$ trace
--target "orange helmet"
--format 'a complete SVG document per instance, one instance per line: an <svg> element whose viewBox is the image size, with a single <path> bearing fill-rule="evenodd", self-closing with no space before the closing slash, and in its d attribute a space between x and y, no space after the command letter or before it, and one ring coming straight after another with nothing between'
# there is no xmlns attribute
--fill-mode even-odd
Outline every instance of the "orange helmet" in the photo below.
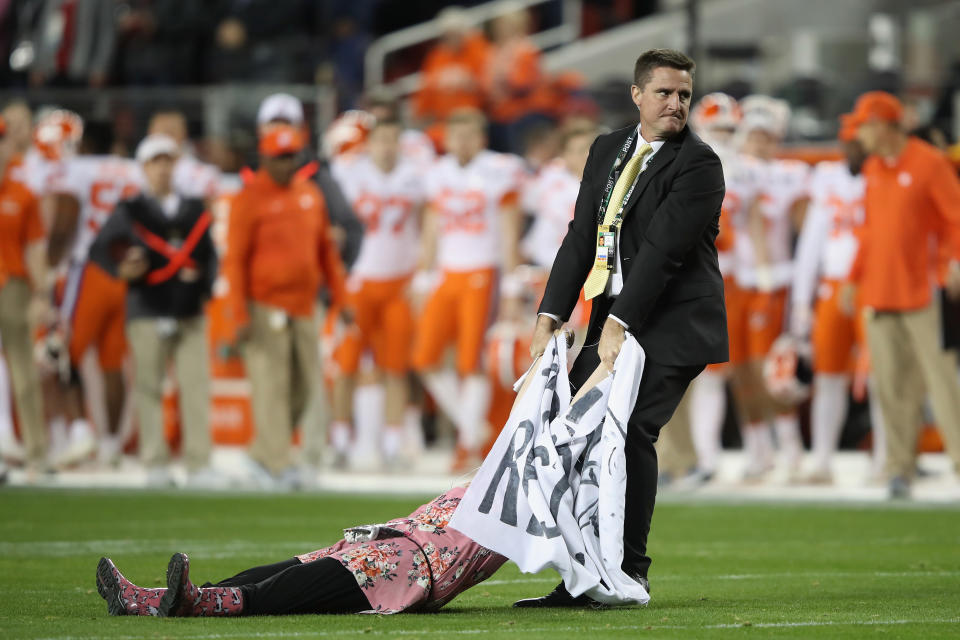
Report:
<svg viewBox="0 0 960 640"><path fill-rule="evenodd" d="M366 111L358 110L348 110L336 118L327 129L323 138L323 149L327 158L332 159L345 153L356 151L363 146L374 123L374 116Z"/></svg>
<svg viewBox="0 0 960 640"><path fill-rule="evenodd" d="M58 160L74 152L81 139L83 131L83 124L81 119L76 113L66 110L59 109L49 112L41 117L34 129L33 140L35 146L48 160Z"/></svg>
<svg viewBox="0 0 960 640"><path fill-rule="evenodd" d="M741 118L741 111L736 99L727 94L720 92L714 92L704 96L694 107L691 114L691 125L699 131L703 131L714 128L735 129Z"/></svg>

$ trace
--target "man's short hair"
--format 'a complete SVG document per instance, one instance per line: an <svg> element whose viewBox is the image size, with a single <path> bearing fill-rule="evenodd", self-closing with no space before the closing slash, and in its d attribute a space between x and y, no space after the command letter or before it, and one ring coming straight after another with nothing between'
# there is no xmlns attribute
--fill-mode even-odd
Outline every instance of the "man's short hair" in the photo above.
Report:
<svg viewBox="0 0 960 640"><path fill-rule="evenodd" d="M634 84L643 89L650 78L655 68L665 67L687 71L693 76L695 69L695 62L687 55L679 51L671 49L652 49L646 51L639 56L635 64L634 75Z"/></svg>
<svg viewBox="0 0 960 640"><path fill-rule="evenodd" d="M392 127L403 128L403 123L398 118L390 116L392 117L374 119L370 129L371 131L381 127Z"/></svg>
<svg viewBox="0 0 960 640"><path fill-rule="evenodd" d="M466 124L471 124L485 131L487 124L486 116L478 109L468 107L455 109L447 118L447 126Z"/></svg>
<svg viewBox="0 0 960 640"><path fill-rule="evenodd" d="M598 128L594 125L585 123L581 123L574 126L567 128L562 131L561 148L564 151L573 140L582 136L590 136L593 140L598 134Z"/></svg>

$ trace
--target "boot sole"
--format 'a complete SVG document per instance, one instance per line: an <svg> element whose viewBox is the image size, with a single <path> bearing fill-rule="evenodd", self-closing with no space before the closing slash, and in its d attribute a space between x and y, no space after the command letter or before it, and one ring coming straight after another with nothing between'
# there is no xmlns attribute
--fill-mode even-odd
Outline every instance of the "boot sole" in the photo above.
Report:
<svg viewBox="0 0 960 640"><path fill-rule="evenodd" d="M167 589L160 602L158 609L158 617L176 617L182 601L183 591L183 579L188 570L187 560L185 555L181 553L177 553L172 556L167 569Z"/></svg>
<svg viewBox="0 0 960 640"><path fill-rule="evenodd" d="M126 608L120 598L121 589L117 580L112 571L112 564L107 558L102 557L98 563L97 572L97 586L98 592L107 604L108 613L113 616L120 616L127 615Z"/></svg>

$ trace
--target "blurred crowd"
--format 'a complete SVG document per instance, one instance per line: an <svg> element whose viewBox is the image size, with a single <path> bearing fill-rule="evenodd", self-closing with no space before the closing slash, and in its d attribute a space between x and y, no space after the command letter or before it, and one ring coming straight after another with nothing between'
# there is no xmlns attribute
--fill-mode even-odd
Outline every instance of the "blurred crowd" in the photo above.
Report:
<svg viewBox="0 0 960 640"><path fill-rule="evenodd" d="M366 0L218 0L199 2L186 0L12 0L0 3L0 58L11 63L0 67L0 78L5 86L102 88L108 86L198 85L216 83L322 83L336 86L341 108L352 108L364 87L364 55L369 44L377 37L436 17L449 3L430 0L414 4ZM629 2L600 0L584 2L582 23L584 36L648 13L657 7L653 0ZM387 67L388 76L416 70L429 51L422 45L392 56ZM529 15L542 29L559 25L564 13L560 0L550 0L537 5ZM493 26L489 35L494 50L511 50L507 57L515 57L519 39L504 26ZM485 48L492 48L485 37L471 37L469 59L484 66ZM527 87L537 71L528 51L524 68L516 70ZM447 14L447 25L462 29L463 13ZM446 54L459 55L452 36L445 36ZM494 78L491 89L502 96L504 78ZM463 83L464 79L448 74L440 83ZM482 3L478 0L465 0L464 7Z"/></svg>
<svg viewBox="0 0 960 640"><path fill-rule="evenodd" d="M8 464L24 465L31 480L76 467L116 468L136 454L151 486L172 486L170 459L181 456L191 487L309 488L322 468L407 470L430 448L453 447L449 471L462 473L478 465L510 413L513 383L529 365L528 340L543 286L571 218L591 144L602 131L575 78L543 74L526 11L494 19L487 35L472 28L459 8L442 12L443 37L425 55L421 87L405 105L386 95L362 95L323 132L311 132L300 100L282 92L263 100L256 117L257 158L238 171L198 159L183 112L157 110L130 158L116 154L72 111L13 102L4 107L0 127L0 330L4 359L0 377L0 475ZM904 105L889 93L869 92L842 118L837 144L799 161L782 144L792 121L788 103L768 96L705 95L692 107L689 123L722 157L727 188L717 246L725 286L732 361L709 368L695 381L659 443L662 484L692 488L715 481L722 445L743 447L742 481L831 484L840 436L871 451L873 473L897 498L909 495L919 447L946 451L960 463L960 398L956 357L960 287L960 185L942 133L929 127L908 131ZM103 84L121 61L136 82L208 81L257 68L222 51L208 55L206 70L177 62L190 29L164 35L163 10L185 21L182 3L78 3L34 2L37 11L61 11L66 32L82 23L115 30L123 52L102 78L90 55L72 76L80 35L52 53L53 67L30 67L30 83ZM217 19L195 29L228 41L263 36L270 28L309 29L309 19L255 17L266 4L223 1ZM242 473L226 475L211 462L212 444L242 445ZM277 55L303 59L298 38L282 33L264 62L272 70L289 69ZM568 323L578 349L591 307L583 301ZM860 406L869 416L851 431L849 413ZM271 3L292 12L326 4ZM925 431L928 403L939 434ZM138 28L151 37L123 39Z"/></svg>

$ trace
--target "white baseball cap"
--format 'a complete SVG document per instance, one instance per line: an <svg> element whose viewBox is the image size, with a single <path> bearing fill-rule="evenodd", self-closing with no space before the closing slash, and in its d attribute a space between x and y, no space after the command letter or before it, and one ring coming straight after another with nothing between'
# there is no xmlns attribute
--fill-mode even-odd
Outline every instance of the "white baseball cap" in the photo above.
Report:
<svg viewBox="0 0 960 640"><path fill-rule="evenodd" d="M143 139L138 146L135 153L135 158L137 162L142 164L150 161L161 155L167 155L174 158L180 154L180 148L176 141L171 137L165 134L151 134Z"/></svg>
<svg viewBox="0 0 960 640"><path fill-rule="evenodd" d="M300 100L290 94L282 93L275 93L264 99L259 108L257 118L257 125L261 126L275 120L283 120L295 126L301 125L304 120L303 108Z"/></svg>

